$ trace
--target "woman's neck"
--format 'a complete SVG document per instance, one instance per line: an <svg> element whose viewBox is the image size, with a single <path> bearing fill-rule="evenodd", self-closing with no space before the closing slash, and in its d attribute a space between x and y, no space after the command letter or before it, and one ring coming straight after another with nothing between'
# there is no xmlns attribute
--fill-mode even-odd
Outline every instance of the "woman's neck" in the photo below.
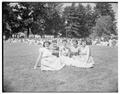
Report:
<svg viewBox="0 0 120 94"><path fill-rule="evenodd" d="M74 49L75 48L79 47L77 45L73 45Z"/></svg>
<svg viewBox="0 0 120 94"><path fill-rule="evenodd" d="M44 47L47 49L49 49L49 47Z"/></svg>
<svg viewBox="0 0 120 94"><path fill-rule="evenodd" d="M67 48L66 44L65 46L64 44L63 47Z"/></svg>
<svg viewBox="0 0 120 94"><path fill-rule="evenodd" d="M84 48L87 46L85 45L83 46L81 47Z"/></svg>

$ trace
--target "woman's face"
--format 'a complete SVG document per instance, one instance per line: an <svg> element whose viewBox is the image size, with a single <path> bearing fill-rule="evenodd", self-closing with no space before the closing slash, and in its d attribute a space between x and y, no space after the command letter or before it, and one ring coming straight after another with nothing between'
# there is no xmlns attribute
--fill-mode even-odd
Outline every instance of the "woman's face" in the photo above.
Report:
<svg viewBox="0 0 120 94"><path fill-rule="evenodd" d="M84 40L82 43L82 46L86 46L86 42Z"/></svg>
<svg viewBox="0 0 120 94"><path fill-rule="evenodd" d="M80 39L79 42L80 46L82 42Z"/></svg>
<svg viewBox="0 0 120 94"><path fill-rule="evenodd" d="M73 46L77 46L77 42L75 41L71 42L73 43Z"/></svg>
<svg viewBox="0 0 120 94"><path fill-rule="evenodd" d="M58 43L54 42L52 43L55 48L57 45L57 44Z"/></svg>
<svg viewBox="0 0 120 94"><path fill-rule="evenodd" d="M63 41L63 46L66 46L67 44L67 42L65 41Z"/></svg>
<svg viewBox="0 0 120 94"><path fill-rule="evenodd" d="M47 48L51 45L47 42L44 44L46 48Z"/></svg>

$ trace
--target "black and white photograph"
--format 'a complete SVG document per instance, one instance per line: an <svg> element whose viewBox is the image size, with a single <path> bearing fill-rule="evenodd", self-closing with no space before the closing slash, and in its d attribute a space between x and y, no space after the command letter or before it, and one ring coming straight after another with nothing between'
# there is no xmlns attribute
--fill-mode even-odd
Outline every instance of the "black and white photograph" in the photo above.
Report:
<svg viewBox="0 0 120 94"><path fill-rule="evenodd" d="M68 2L62 1L63 2L28 1L19 1L15 2L11 1L2 1L2 21L1 25L2 29L1 34L2 32L2 93L118 93L118 2L74 2L70 1Z"/></svg>

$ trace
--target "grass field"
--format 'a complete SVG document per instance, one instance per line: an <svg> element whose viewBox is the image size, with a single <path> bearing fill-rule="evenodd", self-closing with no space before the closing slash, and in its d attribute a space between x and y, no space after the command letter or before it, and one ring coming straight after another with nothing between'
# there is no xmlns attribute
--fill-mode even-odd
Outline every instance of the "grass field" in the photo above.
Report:
<svg viewBox="0 0 120 94"><path fill-rule="evenodd" d="M72 67L65 66L64 68L59 71L52 71L54 72L48 71L41 71L39 67L35 70L33 70L33 67L35 63L38 53L39 46L24 44L26 43L16 43L12 44L8 43L4 43L3 52L3 90L6 92L118 92L118 48L103 47L93 46L91 48L92 55L94 58L95 64L94 68L87 69Z"/></svg>

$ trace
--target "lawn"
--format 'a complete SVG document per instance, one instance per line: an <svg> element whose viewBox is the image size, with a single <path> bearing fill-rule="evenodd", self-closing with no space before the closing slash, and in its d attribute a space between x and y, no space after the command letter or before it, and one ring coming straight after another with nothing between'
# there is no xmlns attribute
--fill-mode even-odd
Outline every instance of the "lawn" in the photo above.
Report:
<svg viewBox="0 0 120 94"><path fill-rule="evenodd" d="M62 69L59 71L52 71L54 72L48 71L41 71L39 67L35 70L33 69L38 53L39 46L35 45L30 45L23 43L14 43L12 44L8 43L4 43L3 48L3 90L6 92L118 92L118 48L103 47L95 46L91 46L91 50L93 58L94 58L95 64L94 68L86 69L82 68L70 67L66 66Z"/></svg>

